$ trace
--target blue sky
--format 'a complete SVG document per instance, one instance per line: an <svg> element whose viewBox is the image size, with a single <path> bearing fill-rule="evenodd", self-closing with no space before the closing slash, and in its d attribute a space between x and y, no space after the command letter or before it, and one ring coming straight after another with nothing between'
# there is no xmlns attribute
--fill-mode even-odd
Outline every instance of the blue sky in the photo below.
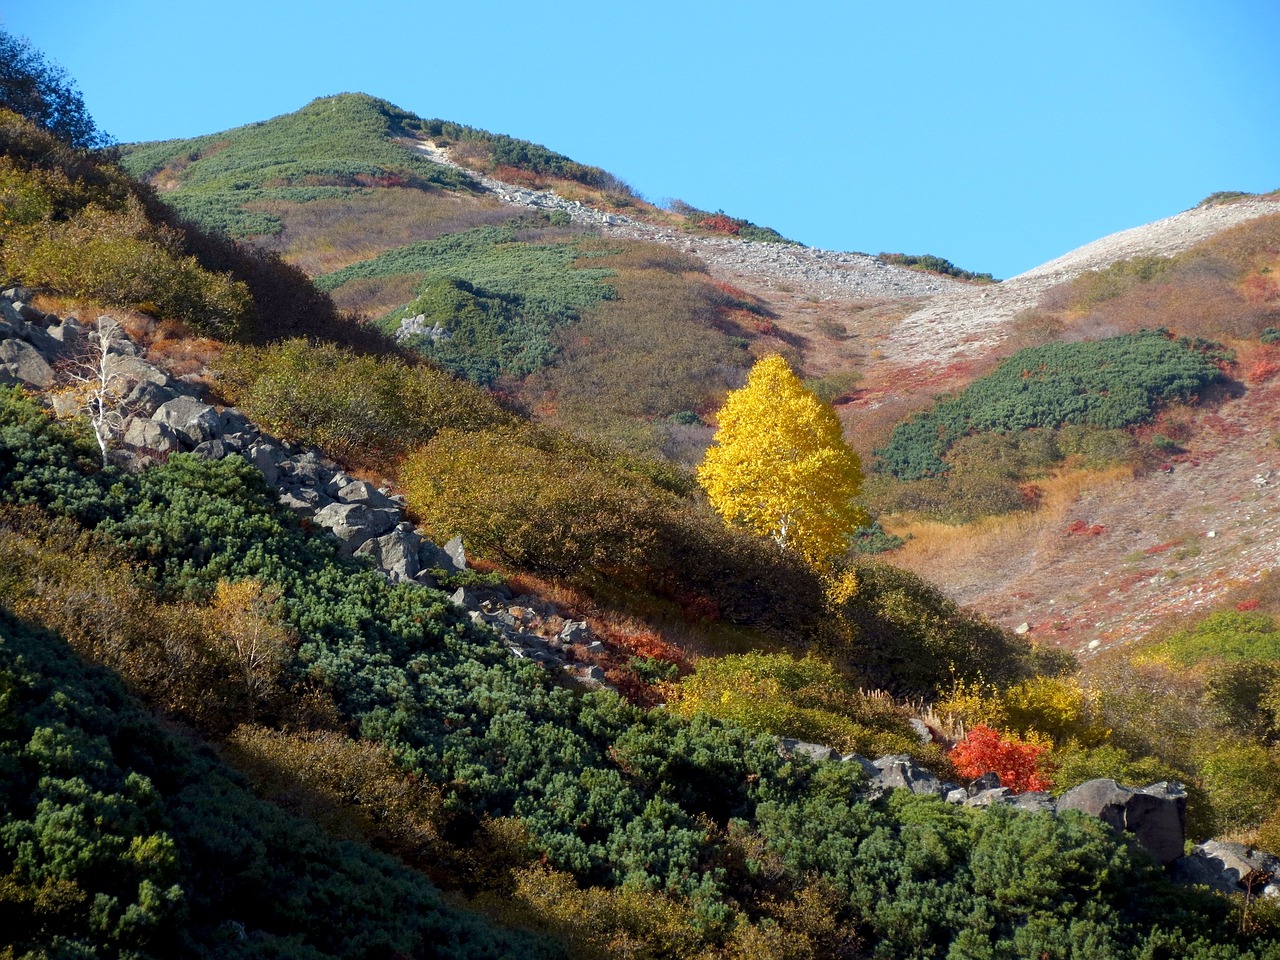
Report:
<svg viewBox="0 0 1280 960"><path fill-rule="evenodd" d="M121 141L174 138L213 132L297 109L315 97L345 91L369 92L423 116L438 116L543 143L578 160L607 168L655 202L675 198L750 219L811 245L842 249L937 254L970 269L1010 276L1105 234L1177 213L1217 190L1269 191L1280 187L1280 5L1272 0L1202 2L1117 0L1063 4L796 0L791 4L715 1L523 4L482 0L438 4L277 0L176 3L147 0L0 0L0 27L25 37L74 76L98 124Z"/></svg>

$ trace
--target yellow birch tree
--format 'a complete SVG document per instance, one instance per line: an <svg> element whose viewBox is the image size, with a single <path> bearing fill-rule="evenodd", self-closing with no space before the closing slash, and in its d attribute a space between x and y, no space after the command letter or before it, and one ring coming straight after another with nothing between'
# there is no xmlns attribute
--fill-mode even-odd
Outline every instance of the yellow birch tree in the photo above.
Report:
<svg viewBox="0 0 1280 960"><path fill-rule="evenodd" d="M855 502L863 477L858 456L845 444L837 414L804 387L781 356L773 355L758 360L742 389L731 392L718 415L719 430L696 474L711 503L727 523L740 524L798 554L819 569L845 550L848 535L865 522L865 515Z"/></svg>

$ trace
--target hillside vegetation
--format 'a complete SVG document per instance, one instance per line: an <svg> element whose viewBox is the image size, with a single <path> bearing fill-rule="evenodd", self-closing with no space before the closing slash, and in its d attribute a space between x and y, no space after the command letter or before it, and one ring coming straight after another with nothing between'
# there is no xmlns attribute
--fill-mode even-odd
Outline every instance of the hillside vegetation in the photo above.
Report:
<svg viewBox="0 0 1280 960"><path fill-rule="evenodd" d="M864 766L780 750L777 736L810 736L852 752L902 751L943 779L1002 769L1011 788L1064 790L1092 777L1186 782L1190 838L1227 835L1270 843L1280 818L1274 595L1239 600L1091 673L961 608L928 582L889 564L838 551L818 570L785 545L720 520L684 465L699 460L718 406L775 334L769 304L712 278L696 260L652 244L605 242L544 223L475 223L329 265L324 286L407 291L405 314L440 323L460 349L428 361L359 326L278 257L184 224L110 161L60 145L19 115L1 114L2 279L35 286L62 310L122 312L156 360L199 331L202 354L183 389L209 389L285 441L322 445L347 470L398 484L410 515L438 543L460 534L484 572L440 573L440 586L484 591L504 579L583 611L630 657L621 690L590 690L509 651L499 635L437 588L392 580L290 510L246 456L155 452L130 472L103 459L83 417L53 418L40 391L0 386L0 910L0 956L525 957L817 960L826 957L1280 960L1280 924L1271 905L1176 886L1137 842L1096 817L944 803L940 797L870 789ZM136 169L178 184L194 169L188 212L279 238L293 229L286 210L358 208L374 190L471 204L468 182L404 150L388 139L426 133L473 144L478 163L515 162L596 190L621 189L559 156L466 128L438 128L364 96L346 95L312 103L309 126L283 117L192 148L155 144L128 154ZM948 482L996 451L1025 468L1150 442L1135 425L1220 379L1231 358L1207 343L1124 329L1107 338L1035 348L904 428L902 462L939 475L892 483ZM4 361L52 321L20 319L5 298ZM337 164L317 136L330 113L360 131ZM1066 322L1125 295L1070 301ZM1127 289L1162 281L1168 270L1116 281Z"/></svg>

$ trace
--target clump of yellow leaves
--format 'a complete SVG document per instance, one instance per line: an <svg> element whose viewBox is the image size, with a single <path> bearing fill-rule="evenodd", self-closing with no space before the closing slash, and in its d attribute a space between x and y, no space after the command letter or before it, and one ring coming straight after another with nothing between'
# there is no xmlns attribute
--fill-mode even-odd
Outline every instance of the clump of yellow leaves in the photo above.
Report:
<svg viewBox="0 0 1280 960"><path fill-rule="evenodd" d="M799 554L812 565L822 567L845 550L848 535L865 522L865 515L855 502L863 477L858 456L845 444L836 413L803 386L783 358L776 355L758 360L743 388L730 393L718 416L719 430L696 474L712 505L728 523L741 524Z"/></svg>

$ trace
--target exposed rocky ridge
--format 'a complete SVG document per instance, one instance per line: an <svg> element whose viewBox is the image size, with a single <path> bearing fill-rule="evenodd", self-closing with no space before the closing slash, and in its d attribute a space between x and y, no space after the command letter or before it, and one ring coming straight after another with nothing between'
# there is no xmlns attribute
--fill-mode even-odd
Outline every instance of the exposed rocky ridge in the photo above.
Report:
<svg viewBox="0 0 1280 960"><path fill-rule="evenodd" d="M1004 339L1006 325L1021 312L1034 306L1045 291L1088 270L1104 268L1115 262L1141 255L1170 255L1183 251L1227 228L1269 214L1280 212L1280 199L1249 198L1223 204L1198 207L1155 222L1109 235L996 285L955 287L908 315L895 327L883 351L894 365L910 365L925 362L943 362L988 351Z"/></svg>
<svg viewBox="0 0 1280 960"><path fill-rule="evenodd" d="M714 271L757 276L766 286L797 285L816 296L868 299L934 296L966 285L950 278L894 266L862 253L829 251L789 244L752 241L729 237L705 237L670 230L624 215L602 211L578 201L565 199L551 190L532 190L515 186L461 166L450 160L446 151L430 143L419 142L414 145L434 161L466 172L506 204L545 211L558 210L566 213L573 223L598 229L602 234L663 243L702 258Z"/></svg>

